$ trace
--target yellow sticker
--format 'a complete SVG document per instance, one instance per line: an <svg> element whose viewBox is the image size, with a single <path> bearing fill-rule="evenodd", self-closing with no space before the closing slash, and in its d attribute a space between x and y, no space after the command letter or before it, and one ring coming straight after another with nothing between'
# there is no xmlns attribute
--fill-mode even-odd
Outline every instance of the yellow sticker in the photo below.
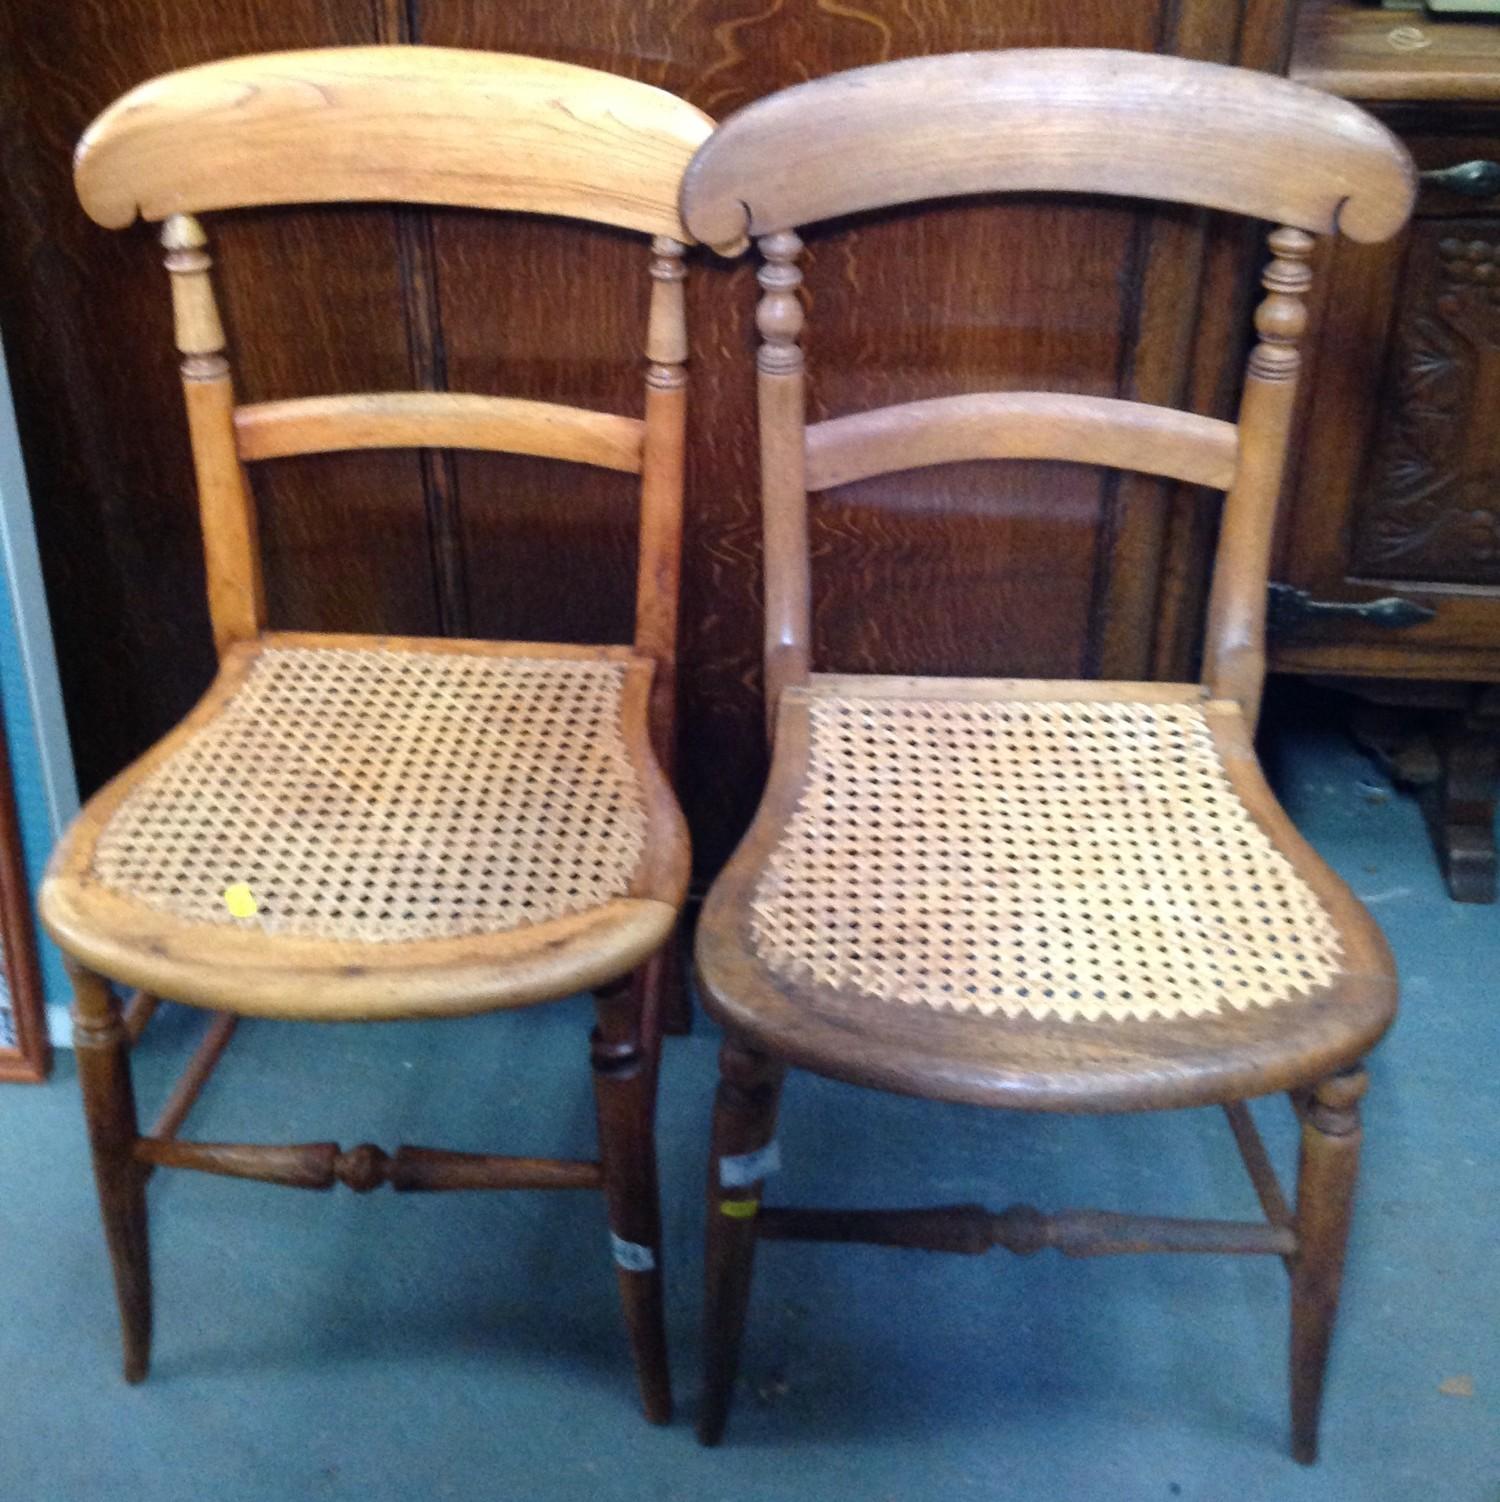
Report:
<svg viewBox="0 0 1500 1502"><path fill-rule="evenodd" d="M256 916L258 912L258 904L250 887L244 883L235 883L224 890L223 897L226 908L234 918L248 918Z"/></svg>
<svg viewBox="0 0 1500 1502"><path fill-rule="evenodd" d="M731 1200L725 1199L720 1202L720 1210L723 1215L739 1220L746 1220L754 1217L758 1210L758 1201L754 1199Z"/></svg>

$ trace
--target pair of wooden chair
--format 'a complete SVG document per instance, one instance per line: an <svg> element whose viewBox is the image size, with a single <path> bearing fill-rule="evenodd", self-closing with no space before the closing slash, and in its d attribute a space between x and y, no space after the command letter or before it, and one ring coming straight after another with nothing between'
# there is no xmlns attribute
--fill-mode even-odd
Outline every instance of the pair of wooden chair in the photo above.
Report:
<svg viewBox="0 0 1500 1502"><path fill-rule="evenodd" d="M1389 955L1374 924L1279 811L1253 757L1269 550L1293 404L1314 234L1384 239L1406 220L1415 179L1402 147L1357 108L1274 78L1156 56L1080 51L956 55L884 65L807 84L749 106L720 128L680 100L625 79L532 59L388 47L214 63L143 86L100 117L79 148L79 194L101 224L163 219L201 504L220 676L185 724L92 801L56 856L41 902L48 928L74 959L80 1072L132 1380L145 1374L151 1326L144 1181L161 1164L311 1187L602 1187L648 1418L668 1417L652 1112L663 986L651 960L672 930L687 884L687 838L669 787L684 414L683 250L695 239L731 255L755 238L762 255L758 362L766 563L766 694L773 767L760 816L707 899L696 944L703 1001L726 1028L709 1179L704 1440L723 1433L758 1239L801 1237L959 1250L1202 1251L1279 1254L1291 1274L1293 1453L1311 1461L1358 1160L1362 1057L1392 1020L1396 993ZM805 424L799 226L949 195L1039 190L1155 198L1238 212L1276 224L1238 423L1100 397L1014 392L961 395ZM1054 458L1144 471L1227 492L1200 684L1101 684L859 676L812 671L807 495L893 470L979 458ZM197 213L235 206L344 199L399 200L574 215L653 234L644 420L470 394L398 393L235 405ZM265 630L246 461L378 445L471 445L606 465L642 476L638 624L632 648L291 636ZM596 989L600 1162L573 1163L404 1148L211 1144L177 1139L185 1093L149 1135L139 1132L127 1068L132 1028L106 978L234 1015L363 1020L480 1012ZM763 1205L779 1093L789 1064L875 1088L1010 1109L1101 1112L1223 1104L1266 1215L1254 1224L964 1206L915 1211L794 1209ZM1290 1091L1304 1127L1295 1210L1282 1195L1244 1101Z"/></svg>

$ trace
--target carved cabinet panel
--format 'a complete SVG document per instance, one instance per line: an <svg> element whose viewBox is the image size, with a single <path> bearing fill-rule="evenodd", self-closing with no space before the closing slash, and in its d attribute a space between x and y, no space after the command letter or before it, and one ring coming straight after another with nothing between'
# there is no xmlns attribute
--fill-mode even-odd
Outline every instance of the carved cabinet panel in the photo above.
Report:
<svg viewBox="0 0 1500 1502"><path fill-rule="evenodd" d="M1276 578L1321 604L1381 607L1359 611L1294 608L1281 614L1271 650L1274 667L1353 676L1500 681L1500 200L1484 173L1452 169L1500 159L1500 139L1492 116L1467 114L1444 130L1442 115L1388 111L1425 175L1414 224L1400 241L1377 247L1342 245L1325 253L1317 272L1322 310L1340 310L1316 345L1304 398L1304 436L1292 473Z"/></svg>
<svg viewBox="0 0 1500 1502"><path fill-rule="evenodd" d="M1423 221L1415 230L1398 299L1399 312L1384 404L1383 432L1366 496L1356 515L1351 548L1352 572L1362 576L1475 585L1500 585L1500 220Z"/></svg>

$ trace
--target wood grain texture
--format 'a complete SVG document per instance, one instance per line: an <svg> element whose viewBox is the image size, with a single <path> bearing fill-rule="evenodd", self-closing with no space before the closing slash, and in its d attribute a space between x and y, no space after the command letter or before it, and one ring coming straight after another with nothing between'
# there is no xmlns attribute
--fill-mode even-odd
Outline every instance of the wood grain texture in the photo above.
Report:
<svg viewBox="0 0 1500 1502"><path fill-rule="evenodd" d="M945 197L1036 191L1105 194L1184 202L1365 241L1382 241L1401 228L1416 185L1406 154L1385 126L1343 101L1295 83L1186 59L1071 48L956 53L852 70L785 91L722 122L711 143L697 154L683 181L683 213L691 234L729 255L743 248L747 238L878 208Z"/></svg>
<svg viewBox="0 0 1500 1502"><path fill-rule="evenodd" d="M414 355L409 329L398 315L405 293L399 258L397 212L386 208L319 206L297 214L256 212L215 218L216 271L229 333L237 399L242 403L411 387ZM436 566L442 539L431 514L420 457L412 451L368 451L284 458L253 469L269 624L279 628L426 635L442 629Z"/></svg>
<svg viewBox="0 0 1500 1502"><path fill-rule="evenodd" d="M1436 18L1422 13L1411 15L1370 8L1344 0L1304 0L1298 19L1292 77L1343 97L1368 101L1500 101L1500 33L1476 20Z"/></svg>
<svg viewBox="0 0 1500 1502"><path fill-rule="evenodd" d="M373 448L448 447L493 450L585 463L628 473L640 473L644 433L642 420L556 404L446 392L389 392L265 402L236 408L232 420L240 459L252 461L302 454Z"/></svg>
<svg viewBox="0 0 1500 1502"><path fill-rule="evenodd" d="M443 211L432 219L433 256L443 296L443 361L451 389L635 415L644 413L643 344L651 299L650 252L639 236L601 226L522 217L498 219ZM630 641L635 610L639 535L638 487L630 476L593 468L570 472L564 486L554 465L534 457L463 450L451 456L458 500L455 538L472 635L581 642Z"/></svg>
<svg viewBox="0 0 1500 1502"><path fill-rule="evenodd" d="M685 240L676 211L676 187L686 160L712 129L706 115L674 96L618 76L543 58L474 50L405 46L306 50L227 59L149 80L110 105L86 130L75 154L75 183L85 211L106 228L125 228L139 215L148 219L268 204L377 201L437 204L571 216Z"/></svg>
<svg viewBox="0 0 1500 1502"><path fill-rule="evenodd" d="M1238 446L1233 424L1170 409L1106 398L1032 392L1028 393L980 393L878 409L813 425L807 429L807 487L816 491L904 469L976 459L1053 459L1147 472L1224 490L1233 482Z"/></svg>

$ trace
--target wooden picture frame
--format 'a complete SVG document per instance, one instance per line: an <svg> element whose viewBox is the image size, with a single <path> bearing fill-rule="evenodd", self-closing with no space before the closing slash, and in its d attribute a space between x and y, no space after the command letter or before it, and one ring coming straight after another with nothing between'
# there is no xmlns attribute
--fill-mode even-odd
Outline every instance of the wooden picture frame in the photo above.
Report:
<svg viewBox="0 0 1500 1502"><path fill-rule="evenodd" d="M41 1082L50 1067L50 1051L44 1016L43 993L37 952L35 922L25 869L4 722L0 717L0 983L0 1082Z"/></svg>

